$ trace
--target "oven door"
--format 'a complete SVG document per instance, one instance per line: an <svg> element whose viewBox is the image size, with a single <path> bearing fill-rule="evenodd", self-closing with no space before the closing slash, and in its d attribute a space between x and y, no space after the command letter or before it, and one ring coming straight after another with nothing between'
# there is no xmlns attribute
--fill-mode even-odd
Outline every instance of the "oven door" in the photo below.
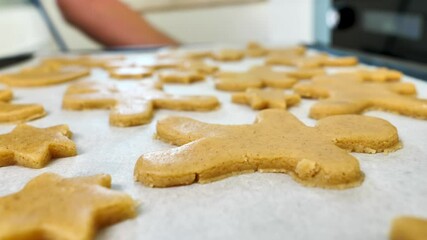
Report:
<svg viewBox="0 0 427 240"><path fill-rule="evenodd" d="M427 0L335 0L333 3L335 14L337 20L334 28L332 32L332 46L351 49L395 57L405 60L427 63Z"/></svg>

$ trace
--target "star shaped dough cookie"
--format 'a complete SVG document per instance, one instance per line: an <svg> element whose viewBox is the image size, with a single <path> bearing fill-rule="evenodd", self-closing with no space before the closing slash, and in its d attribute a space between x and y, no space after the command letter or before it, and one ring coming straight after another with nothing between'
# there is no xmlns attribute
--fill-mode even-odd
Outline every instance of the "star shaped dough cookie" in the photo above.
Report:
<svg viewBox="0 0 427 240"><path fill-rule="evenodd" d="M309 98L322 99L314 104L310 110L310 117L317 119L333 115L346 114L359 114L370 109L375 109L393 112L408 116L427 119L427 100L419 99L412 96L416 91L415 86L410 83L385 83L367 82L357 74L335 74L337 75L315 77L310 83L303 83L297 84L294 88L295 92L304 97Z"/></svg>
<svg viewBox="0 0 427 240"><path fill-rule="evenodd" d="M0 101L0 123L15 123L24 122L40 118L46 115L46 113L42 105L34 104L19 104L5 103Z"/></svg>
<svg viewBox="0 0 427 240"><path fill-rule="evenodd" d="M67 178L51 173L44 173L34 178L20 191L0 198L0 239L53 239L76 240L87 240L94 239L97 229L134 217L136 213L136 205L133 199L128 195L111 189L111 177L107 175L98 175L83 177Z"/></svg>
<svg viewBox="0 0 427 240"><path fill-rule="evenodd" d="M415 217L404 216L395 219L392 224L392 228L390 234L390 240L423 240L427 239L427 220Z"/></svg>
<svg viewBox="0 0 427 240"><path fill-rule="evenodd" d="M179 117L170 117L158 122L157 127L157 136L164 141L181 146L176 148L164 151L143 154L135 165L135 179L146 185L154 187L165 187L191 184L197 182L205 183L240 173L258 171L288 173L296 180L304 185L328 188L344 188L359 185L363 179L358 160L347 152L350 151L371 153L396 150L400 145L396 128L388 122L382 119L357 115L344 115L331 117L320 120L315 127L307 127L288 111L274 109L260 111L254 124L242 125L221 125L204 123L189 118Z"/></svg>
<svg viewBox="0 0 427 240"><path fill-rule="evenodd" d="M13 97L12 91L8 90L0 90L0 123L23 122L35 119L42 117L46 115L46 113L43 106L36 104L16 104L8 103Z"/></svg>
<svg viewBox="0 0 427 240"><path fill-rule="evenodd" d="M78 153L77 152L74 142L70 140L72 134L67 125L59 125L47 128L38 128L23 124L21 124L16 126L14 130L10 133L0 135L0 167L12 165L18 165L30 168L42 168L53 158L60 158L74 156Z"/></svg>
<svg viewBox="0 0 427 240"><path fill-rule="evenodd" d="M33 87L51 85L58 84L78 79L85 76L89 75L90 73L89 69L81 67L75 66L65 66L45 67L41 66L40 69L35 68L28 70L15 73L0 75L0 82L1 82L10 86L19 87Z"/></svg>
<svg viewBox="0 0 427 240"><path fill-rule="evenodd" d="M247 72L222 72L218 73L216 77L215 84L216 89L227 91L244 91L249 88L261 88L265 87L280 88L291 88L297 81L297 79L288 76L286 72L275 71L271 67L267 66L257 66L252 68Z"/></svg>
<svg viewBox="0 0 427 240"><path fill-rule="evenodd" d="M300 102L300 96L295 94L290 95L284 94L283 90L275 89L255 89L251 88L242 93L234 93L232 96L232 102L242 104L247 104L252 108L256 110L264 109L268 108L287 109L287 108L297 104Z"/></svg>
<svg viewBox="0 0 427 240"><path fill-rule="evenodd" d="M271 65L281 65L297 67L304 68L313 68L326 67L330 66L331 67L335 67L354 66L358 64L358 59L354 57L331 57L325 54L317 54L319 55L307 56L283 55L270 56L266 60L266 64Z"/></svg>
<svg viewBox="0 0 427 240"><path fill-rule="evenodd" d="M111 109L110 116L110 124L121 127L126 127L140 125L150 122L155 109L165 109L195 111L207 111L215 109L219 106L219 102L216 97L210 96L179 96L166 93L162 90L162 85L157 82L148 82L148 81L129 86L120 88L116 85L110 84L91 82L78 83L70 86L64 96L63 101L63 108L71 110L100 109Z"/></svg>

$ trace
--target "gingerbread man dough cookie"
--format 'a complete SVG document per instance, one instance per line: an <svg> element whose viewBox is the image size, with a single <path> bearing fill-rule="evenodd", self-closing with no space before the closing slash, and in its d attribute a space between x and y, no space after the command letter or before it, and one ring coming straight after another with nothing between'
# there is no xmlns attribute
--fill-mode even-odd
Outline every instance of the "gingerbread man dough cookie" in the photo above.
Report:
<svg viewBox="0 0 427 240"><path fill-rule="evenodd" d="M427 239L427 220L419 218L413 217L408 217L400 217L394 220L392 224L392 228L390 234L390 240L423 240Z"/></svg>
<svg viewBox="0 0 427 240"><path fill-rule="evenodd" d="M11 133L0 135L0 167L12 165L18 165L30 168L42 168L53 158L60 158L74 156L77 154L75 143L70 139L72 134L67 125L59 125L47 128L38 128L23 124L19 124Z"/></svg>
<svg viewBox="0 0 427 240"><path fill-rule="evenodd" d="M19 87L33 87L51 85L58 84L78 79L85 76L89 75L90 73L89 69L81 67L75 66L69 66L65 67L61 66L49 68L42 67L39 69L35 68L33 69L10 74L5 74L0 76L0 82L4 83L10 86Z"/></svg>
<svg viewBox="0 0 427 240"><path fill-rule="evenodd" d="M266 64L273 65L281 65L298 67L303 68L310 68L329 67L354 66L358 64L358 60L354 57L329 57L328 55L320 54L319 55L309 56L296 56L288 55L290 56L285 55L271 56L266 59Z"/></svg>
<svg viewBox="0 0 427 240"><path fill-rule="evenodd" d="M348 151L365 152L371 153L375 152L390 151L399 147L399 141L396 128L386 121L378 118L355 115L336 116L320 120L316 127L308 127L287 111L270 109L259 112L255 124L243 125L220 125L203 123L189 118L179 117L170 117L158 122L157 127L157 135L161 139L181 147L164 151L144 154L139 159L135 168L135 178L146 185L154 187L165 187L191 184L197 182L205 183L243 172L251 172L255 171L288 173L296 180L304 185L328 188L345 188L359 185L364 178L357 159L348 153Z"/></svg>
<svg viewBox="0 0 427 240"><path fill-rule="evenodd" d="M162 91L162 85L156 82L144 82L125 88L119 88L117 85L91 82L72 84L65 94L63 100L63 108L71 110L100 109L111 109L110 116L110 124L121 127L126 127L140 125L150 122L155 109L165 109L195 111L205 111L212 110L218 107L219 103L216 97L210 96L178 96L166 93Z"/></svg>
<svg viewBox="0 0 427 240"><path fill-rule="evenodd" d="M268 108L287 109L287 108L297 104L300 102L300 96L295 94L290 95L284 94L283 90L275 89L253 89L251 88L246 90L246 92L242 93L234 93L232 96L232 102L242 104L246 104L256 110L264 109Z"/></svg>
<svg viewBox="0 0 427 240"><path fill-rule="evenodd" d="M99 175L71 178L64 178L52 173L44 173L29 181L21 191L7 196L0 197L0 239L18 239L22 240L43 239L86 240L94 239L97 229L134 217L136 213L136 205L133 199L128 195L111 189L111 177L107 175Z"/></svg>
<svg viewBox="0 0 427 240"><path fill-rule="evenodd" d="M383 83L367 82L362 78L356 74L338 74L336 75L316 77L309 83L301 83L295 86L294 90L303 97L321 99L319 102L313 105L310 111L310 117L317 119L333 115L346 114L359 114L370 109L378 109L386 111L395 112L403 115L421 118L427 118L427 100L418 99L412 96L404 96L415 94L416 92L414 85L410 83Z"/></svg>
<svg viewBox="0 0 427 240"><path fill-rule="evenodd" d="M220 90L229 91L243 91L249 88L260 88L264 87L283 88L291 88L297 81L296 79L290 77L284 72L274 71L271 67L267 66L257 66L252 68L247 72L222 72L218 73L217 78L215 82L215 87Z"/></svg>

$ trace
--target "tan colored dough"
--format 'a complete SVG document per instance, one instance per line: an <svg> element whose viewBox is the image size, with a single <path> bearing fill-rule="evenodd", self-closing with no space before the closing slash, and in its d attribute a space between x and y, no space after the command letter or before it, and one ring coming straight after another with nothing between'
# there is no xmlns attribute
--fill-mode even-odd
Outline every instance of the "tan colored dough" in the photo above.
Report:
<svg viewBox="0 0 427 240"><path fill-rule="evenodd" d="M393 221L391 230L390 235L390 240L427 240L427 220L419 218L413 217L405 216L397 218Z"/></svg>
<svg viewBox="0 0 427 240"><path fill-rule="evenodd" d="M13 92L11 90L7 89L0 89L0 102L9 102L13 97Z"/></svg>
<svg viewBox="0 0 427 240"><path fill-rule="evenodd" d="M289 77L299 79L297 80L310 79L317 76L327 75L326 74L328 73L322 68L298 68L296 69L291 71L287 71L286 73Z"/></svg>
<svg viewBox="0 0 427 240"><path fill-rule="evenodd" d="M315 77L310 83L300 83L295 86L294 90L303 97L310 98L321 99L318 103L314 104L310 110L310 117L317 119L333 115L346 114L358 114L370 109L375 109L393 112L408 116L427 119L427 100L419 99L412 96L406 96L415 94L416 90L414 85L410 83L385 83L367 82L357 74L335 74L337 75Z"/></svg>
<svg viewBox="0 0 427 240"><path fill-rule="evenodd" d="M97 229L134 217L136 213L136 205L133 199L128 195L111 189L111 176L102 174L83 177L67 178L51 173L44 173L30 180L23 189L16 193L0 197L0 238L5 240L18 239L22 240L43 239L84 240L94 239Z"/></svg>
<svg viewBox="0 0 427 240"><path fill-rule="evenodd" d="M12 165L18 165L30 168L42 168L53 158L58 158L74 156L77 154L76 146L72 140L70 140L72 134L67 125L59 125L47 128L38 128L23 124L19 124L11 133L0 135L0 167Z"/></svg>
<svg viewBox="0 0 427 240"><path fill-rule="evenodd" d="M133 85L126 88L119 88L118 85L92 82L76 83L70 86L64 96L63 101L63 108L71 110L100 109L111 109L110 114L110 124L115 126L126 127L140 125L150 122L155 109L165 109L195 111L207 111L212 110L218 107L219 103L216 97L210 96L179 96L166 93L162 91L162 85L157 82L144 82Z"/></svg>
<svg viewBox="0 0 427 240"><path fill-rule="evenodd" d="M112 69L108 72L110 73L110 77L118 79L139 79L149 77L153 74L153 71L150 69L142 67L121 67L113 69Z"/></svg>
<svg viewBox="0 0 427 240"><path fill-rule="evenodd" d="M190 60L184 60L180 65L180 69L190 71L195 71L201 74L208 75L213 74L219 70L219 68L218 66L206 64L206 63L202 61Z"/></svg>
<svg viewBox="0 0 427 240"><path fill-rule="evenodd" d="M244 51L240 50L230 49L224 49L212 53L212 57L214 60L221 61L226 61L224 62L231 61L239 61L243 59L245 55Z"/></svg>
<svg viewBox="0 0 427 240"><path fill-rule="evenodd" d="M302 56L288 55L290 56L285 55L271 56L266 59L266 64L271 65L281 65L297 67L302 68L310 68L329 67L327 66L335 67L354 66L358 64L357 58L353 57L331 57L327 55L323 54L317 54L319 55L307 56Z"/></svg>
<svg viewBox="0 0 427 240"><path fill-rule="evenodd" d="M36 104L18 104L6 103L0 102L0 123L16 123L28 121L40 118L46 115L46 113L43 107L43 106Z"/></svg>
<svg viewBox="0 0 427 240"><path fill-rule="evenodd" d="M176 83L189 84L195 82L201 81L205 79L204 75L198 72L199 71L187 70L182 70L177 69L173 70L166 70L159 73L159 78L161 82L166 83Z"/></svg>
<svg viewBox="0 0 427 240"><path fill-rule="evenodd" d="M284 89L287 88L291 88L297 81L296 79L290 77L284 72L274 71L271 67L267 66L256 66L251 68L248 72L219 72L216 79L215 83L215 87L220 90L229 91L244 91L249 88L260 88L265 87L280 88Z"/></svg>
<svg viewBox="0 0 427 240"><path fill-rule="evenodd" d="M327 188L345 188L357 186L363 181L363 174L360 169L358 160L348 153L346 149L370 153L375 152L387 151L399 148L399 141L396 128L385 120L377 118L353 115L336 116L320 120L316 127L307 127L289 112L283 110L272 109L260 111L254 124L242 125L221 125L204 123L189 118L179 117L170 117L158 122L157 127L157 136L164 141L181 146L176 148L164 151L143 154L139 159L135 167L135 177L137 181L152 187L166 187L191 184L197 182L204 183L239 173L255 171L289 173L297 181L305 185ZM337 130L334 126L341 126Z"/></svg>
<svg viewBox="0 0 427 240"><path fill-rule="evenodd" d="M401 79L403 75L401 72L394 70L386 68L376 68L378 69L366 70L368 69L362 70L360 70L355 73L358 73L365 81L374 82L392 82L401 80Z"/></svg>
<svg viewBox="0 0 427 240"><path fill-rule="evenodd" d="M250 57L262 57L268 54L268 49L265 48L260 44L256 42L249 42L246 47L246 55Z"/></svg>
<svg viewBox="0 0 427 240"><path fill-rule="evenodd" d="M89 75L90 71L86 68L79 67L73 66L67 67L55 67L50 70L46 70L45 68L39 69L41 70L35 69L29 70L17 73L5 74L0 76L0 82L4 83L10 86L21 87L33 87L51 85L58 84L78 79L85 76Z"/></svg>
<svg viewBox="0 0 427 240"><path fill-rule="evenodd" d="M246 104L256 110L264 109L268 108L287 109L287 108L297 104L301 101L299 95L294 94L290 95L284 94L283 90L275 89L257 89L249 88L245 92L241 93L234 93L232 96L232 102L242 104Z"/></svg>

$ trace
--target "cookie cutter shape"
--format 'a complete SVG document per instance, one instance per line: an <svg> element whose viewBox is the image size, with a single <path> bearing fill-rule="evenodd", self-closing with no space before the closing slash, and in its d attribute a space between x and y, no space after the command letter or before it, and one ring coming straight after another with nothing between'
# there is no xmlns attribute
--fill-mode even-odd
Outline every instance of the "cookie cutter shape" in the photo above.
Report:
<svg viewBox="0 0 427 240"><path fill-rule="evenodd" d="M158 74L160 81L164 83L173 83L190 84L196 82L201 81L205 79L205 76L197 71L189 70L185 70L175 69L173 70L167 70L163 71Z"/></svg>
<svg viewBox="0 0 427 240"><path fill-rule="evenodd" d="M77 154L76 145L71 139L72 134L67 125L59 125L47 128L38 128L23 124L21 124L16 126L14 130L7 134L0 135L0 167L12 165L18 165L30 168L42 168L53 158L60 158L74 156Z"/></svg>
<svg viewBox="0 0 427 240"><path fill-rule="evenodd" d="M297 104L300 102L300 96L295 94L290 94L292 95L285 94L283 90L275 89L257 89L251 88L242 93L234 93L232 96L232 102L242 104L246 104L255 110L259 110L268 108L287 109L287 108Z"/></svg>
<svg viewBox="0 0 427 240"><path fill-rule="evenodd" d="M305 185L327 188L344 188L358 186L363 180L363 174L360 169L358 160L346 151L368 152L369 153L393 150L400 146L396 128L386 121L378 118L354 115L335 116L318 121L317 127L309 127L305 125L289 112L276 109L260 111L254 124L244 125L225 125L209 124L182 117L170 117L158 122L157 127L157 136L164 141L181 146L176 148L164 151L143 154L136 163L134 174L137 181L152 187L166 187L191 184L196 182L205 183L239 173L258 171L267 172L289 173L295 180Z"/></svg>
<svg viewBox="0 0 427 240"><path fill-rule="evenodd" d="M89 75L90 73L89 69L81 67L75 66L57 66L59 67L48 68L41 67L40 69L35 68L31 70L23 71L17 73L5 74L0 76L0 82L4 83L10 86L21 87L34 87L50 85L58 84L78 79L85 76Z"/></svg>
<svg viewBox="0 0 427 240"><path fill-rule="evenodd" d="M330 66L331 67L335 67L354 66L358 64L358 59L354 57L331 57L325 54L317 54L319 55L307 56L283 55L271 56L266 59L266 64L271 65L280 65L297 67L304 68L313 68L326 67Z"/></svg>
<svg viewBox="0 0 427 240"><path fill-rule="evenodd" d="M71 110L100 109L111 109L110 116L110 124L115 126L126 127L140 125L150 122L155 109L164 109L194 111L207 111L215 109L219 106L219 102L216 97L210 96L179 96L166 93L162 90L162 84L152 81L147 81L121 88L113 84L109 84L92 82L77 83L70 86L64 96L63 101L63 108Z"/></svg>
<svg viewBox="0 0 427 240"><path fill-rule="evenodd" d="M257 66L252 68L247 72L221 72L217 74L217 78L215 82L215 87L220 90L229 91L244 91L249 88L261 88L265 87L280 88L291 88L297 81L297 79L289 77L285 72L274 71L271 67L267 66Z"/></svg>
<svg viewBox="0 0 427 240"><path fill-rule="evenodd" d="M136 205L134 201L129 195L111 189L111 176L102 174L82 177L67 178L51 173L44 173L34 178L20 191L0 198L0 239L52 239L85 240L94 239L96 230L99 228L132 218L136 215Z"/></svg>
<svg viewBox="0 0 427 240"><path fill-rule="evenodd" d="M393 112L408 116L427 119L427 101L410 96L416 93L415 85L408 83L387 83L365 82L365 80L356 74L338 74L334 75L316 77L309 83L301 83L294 86L295 92L303 97L309 98L322 99L313 105L310 110L310 117L317 119L329 116L343 114L359 114L370 109L375 109Z"/></svg>
<svg viewBox="0 0 427 240"><path fill-rule="evenodd" d="M392 224L392 227L390 233L390 240L425 240L427 237L427 220L415 217L404 216L395 219Z"/></svg>

